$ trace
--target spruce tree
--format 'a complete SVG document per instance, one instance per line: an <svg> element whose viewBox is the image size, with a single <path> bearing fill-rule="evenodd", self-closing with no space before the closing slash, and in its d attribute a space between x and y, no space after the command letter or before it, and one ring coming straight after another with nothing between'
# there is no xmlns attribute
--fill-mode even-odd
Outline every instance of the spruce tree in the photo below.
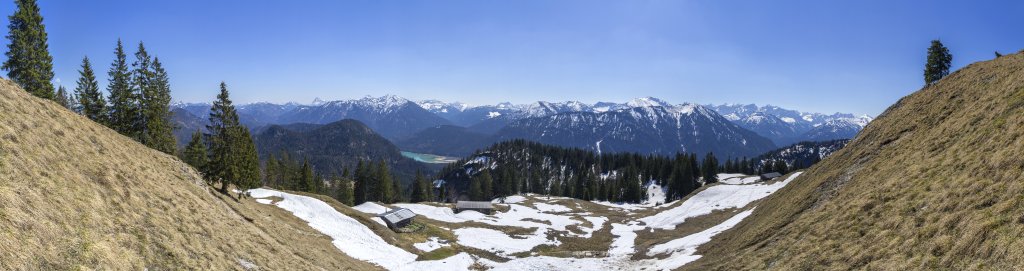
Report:
<svg viewBox="0 0 1024 271"><path fill-rule="evenodd" d="M413 182L410 188L410 202L422 202L428 200L426 194L428 189L425 178L421 172L417 171Z"/></svg>
<svg viewBox="0 0 1024 271"><path fill-rule="evenodd" d="M335 198L340 202L348 206L354 206L354 202L352 186L352 181L347 178L342 177L336 184L336 194Z"/></svg>
<svg viewBox="0 0 1024 271"><path fill-rule="evenodd" d="M201 171L207 166L208 155L206 145L203 139L203 134L198 130L193 133L191 140L188 144L183 154L183 160L188 164Z"/></svg>
<svg viewBox="0 0 1024 271"><path fill-rule="evenodd" d="M247 128L239 123L237 113L230 99L226 84L222 82L220 86L220 92L211 108L207 130L211 133L207 136L210 140L210 157L208 169L208 176L215 181L221 181L221 192L227 194L229 184L234 184L242 190L257 187L259 180L259 164L254 142Z"/></svg>
<svg viewBox="0 0 1024 271"><path fill-rule="evenodd" d="M481 195L482 199L488 201L493 198L493 190L494 188L493 183L493 179L490 173L490 169L485 169L480 174Z"/></svg>
<svg viewBox="0 0 1024 271"><path fill-rule="evenodd" d="M109 93L109 112L108 122L109 126L123 135L139 140L141 135L139 127L141 114L139 104L139 98L131 83L131 75L124 50L120 39L119 38L115 52L115 59L108 73L108 84L107 89Z"/></svg>
<svg viewBox="0 0 1024 271"><path fill-rule="evenodd" d="M141 63L151 63L151 68L137 68L136 73L139 82L146 81L145 85L139 85L138 89L143 90L143 103L144 142L147 146L165 153L174 153L176 145L173 133L172 114L170 110L171 95L168 75L157 57L151 62L141 60L139 65L144 65ZM140 42L140 52L145 53L144 49ZM150 77L144 80L143 77Z"/></svg>
<svg viewBox="0 0 1024 271"><path fill-rule="evenodd" d="M483 195L481 181L479 177L473 176L475 177L470 178L470 182L468 192L469 196L471 200L478 201L483 200Z"/></svg>
<svg viewBox="0 0 1024 271"><path fill-rule="evenodd" d="M246 190L259 187L260 183L260 172L258 155L254 141L247 127L240 125L233 128L232 139L234 143L232 145L234 156L233 158L237 173L237 178L233 182L241 190Z"/></svg>
<svg viewBox="0 0 1024 271"><path fill-rule="evenodd" d="M67 92L66 88L62 85L57 87L57 92L55 98L57 103L71 111L76 111L75 107L75 102L74 98L71 94Z"/></svg>
<svg viewBox="0 0 1024 271"><path fill-rule="evenodd" d="M359 160L357 164L354 176L353 198L354 204L358 205L366 202L366 168L362 160Z"/></svg>
<svg viewBox="0 0 1024 271"><path fill-rule="evenodd" d="M88 57L84 57L82 61L81 70L79 70L79 77L75 91L79 106L80 113L90 119L98 123L108 125L108 115L106 102L102 94L99 89L98 83Z"/></svg>
<svg viewBox="0 0 1024 271"><path fill-rule="evenodd" d="M924 69L924 78L926 85L931 85L949 74L949 71L951 66L952 56L947 48L942 44L940 40L936 39L931 41L931 44L928 50L926 65Z"/></svg>
<svg viewBox="0 0 1024 271"><path fill-rule="evenodd" d="M562 196L562 185L559 183L557 177L550 185L549 191L547 193L548 195L557 196Z"/></svg>
<svg viewBox="0 0 1024 271"><path fill-rule="evenodd" d="M51 82L54 76L52 58L48 51L47 35L40 10L35 0L16 0L17 11L9 17L8 33L7 38L10 42L6 54L7 59L0 68L6 71L9 78L28 92L40 98L55 100L54 88Z"/></svg>
<svg viewBox="0 0 1024 271"><path fill-rule="evenodd" d="M717 182L718 161L714 154L709 152L705 157L703 161L703 165L700 171L705 183L709 184Z"/></svg>
<svg viewBox="0 0 1024 271"><path fill-rule="evenodd" d="M264 185L271 187L278 187L278 183L276 177L278 173L279 167L278 162L273 153L270 153L264 165L264 179Z"/></svg>
<svg viewBox="0 0 1024 271"><path fill-rule="evenodd" d="M377 177L378 183L377 188L379 192L378 198L381 202L388 203L393 203L396 198L395 195L396 191L393 190L392 176L386 163L385 160L381 159L378 164L377 172Z"/></svg>
<svg viewBox="0 0 1024 271"><path fill-rule="evenodd" d="M297 186L296 190L306 192L313 192L314 188L314 175L311 167L309 163L308 159L305 159L302 165L300 177L297 183L298 187Z"/></svg>

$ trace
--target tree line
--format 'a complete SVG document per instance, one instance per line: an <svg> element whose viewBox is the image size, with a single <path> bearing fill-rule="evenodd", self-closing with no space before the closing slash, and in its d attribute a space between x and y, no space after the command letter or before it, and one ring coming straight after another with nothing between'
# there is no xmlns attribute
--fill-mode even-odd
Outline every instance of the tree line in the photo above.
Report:
<svg viewBox="0 0 1024 271"><path fill-rule="evenodd" d="M331 196L344 204L352 206L368 202L394 203L407 201L412 202L435 201L432 184L422 172L417 172L412 182L403 188L402 183L392 172L385 160L381 159L376 161L364 160L359 160L353 171L345 167L340 174L325 175L318 172L304 157L302 160L291 158L288 152L283 151L278 155L270 155L264 164L263 171L263 185L277 189L307 192Z"/></svg>
<svg viewBox="0 0 1024 271"><path fill-rule="evenodd" d="M134 55L135 60L129 64L120 38L115 49L115 58L108 72L109 78L107 89L109 96L105 98L100 91L89 57L83 57L76 88L73 94L60 85L54 92L52 58L48 51L47 36L38 5L32 0L18 0L16 12L10 16L7 59L0 68L6 70L9 78L30 93L38 97L53 100L65 107L111 128L152 148L168 154L176 154L176 147L170 113L171 91L168 74L159 58L150 54L141 41Z"/></svg>
<svg viewBox="0 0 1024 271"><path fill-rule="evenodd" d="M660 185L668 190L667 200L679 199L695 190L704 184L716 182L716 175L720 170L717 157L710 153L700 160L696 154L679 154L673 157L632 153L606 153L598 154L584 149L559 147L521 140L513 140L495 144L471 157L448 165L439 173L438 178L447 181L445 200L453 200L461 195L473 200L487 200L522 193L531 193L591 200L637 203L647 199L645 185L654 184Z"/></svg>

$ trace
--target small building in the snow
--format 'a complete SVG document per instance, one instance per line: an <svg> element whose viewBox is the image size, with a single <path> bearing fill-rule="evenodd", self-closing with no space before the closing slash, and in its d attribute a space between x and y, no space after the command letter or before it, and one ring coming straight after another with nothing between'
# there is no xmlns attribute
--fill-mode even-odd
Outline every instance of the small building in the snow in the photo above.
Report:
<svg viewBox="0 0 1024 271"><path fill-rule="evenodd" d="M456 213L468 210L475 211L485 214L493 214L494 209L491 202L485 201L457 201L455 209Z"/></svg>
<svg viewBox="0 0 1024 271"><path fill-rule="evenodd" d="M774 179L782 176L783 175L777 172L768 172L770 173L765 173L760 175L761 180L766 181Z"/></svg>
<svg viewBox="0 0 1024 271"><path fill-rule="evenodd" d="M400 208L394 209L378 215L386 224L390 228L394 230L407 226L411 223L416 214L410 210L405 208Z"/></svg>

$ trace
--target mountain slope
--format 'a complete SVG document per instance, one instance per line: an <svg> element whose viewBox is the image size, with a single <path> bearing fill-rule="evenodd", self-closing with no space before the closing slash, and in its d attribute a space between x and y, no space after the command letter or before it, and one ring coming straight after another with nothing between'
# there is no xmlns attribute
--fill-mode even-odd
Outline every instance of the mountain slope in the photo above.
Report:
<svg viewBox="0 0 1024 271"><path fill-rule="evenodd" d="M813 268L841 270L850 269L890 270L913 269L971 270L975 269L1014 270L1024 263L1024 239L1019 238L1024 232L1024 183L1022 179L1024 160L1024 56L1019 53L969 65L934 84L903 98L866 127L849 145L812 167L790 184L762 202L748 218L703 248L705 257L687 268L728 270L765 269L795 270Z"/></svg>
<svg viewBox="0 0 1024 271"><path fill-rule="evenodd" d="M753 156L775 148L771 141L752 132L741 128L706 107L692 104L685 104L678 106L647 106L600 113L580 112L563 113L544 117L522 119L512 123L497 133L501 140L522 139L558 146L582 148L599 152L633 152L672 155L678 152L692 152L701 155L712 151L719 157L732 157Z"/></svg>
<svg viewBox="0 0 1024 271"><path fill-rule="evenodd" d="M760 135L770 139L777 145L783 145L787 144L799 135L804 129L794 123L787 122L773 115L762 112L756 112L748 116L733 122L744 128L752 131Z"/></svg>
<svg viewBox="0 0 1024 271"><path fill-rule="evenodd" d="M371 270L375 267L342 254L333 249L330 239L284 213L248 200L236 201L211 191L195 170L175 158L147 148L113 131L66 110L55 103L33 97L7 80L0 80L0 252L0 270L62 270L71 269L154 270L219 270L242 269L249 265L265 269L344 269ZM304 246L288 246L299 243Z"/></svg>
<svg viewBox="0 0 1024 271"><path fill-rule="evenodd" d="M759 106L752 104L723 104L708 106L740 126L753 131L772 140L778 145L786 145L802 141L824 141L838 139L852 139L872 118L866 115L858 116L847 113L839 113L829 114L802 112L771 105Z"/></svg>
<svg viewBox="0 0 1024 271"><path fill-rule="evenodd" d="M348 119L322 125L303 124L279 125L273 125L261 130L255 137L257 149L262 159L266 159L271 153L278 157L282 150L286 150L293 159L300 161L306 157L317 171L324 174L342 174L344 167L354 170L359 160L385 160L389 165L393 174L400 176L403 182L410 182L418 169L427 172L427 168L411 159L402 156L399 149L390 142L359 121Z"/></svg>
<svg viewBox="0 0 1024 271"><path fill-rule="evenodd" d="M365 124L381 135L392 140L403 138L423 129L443 125L450 124L450 122L424 109L415 103L396 96L389 95L381 97L367 97L359 100L339 101L327 102L321 105L311 106L302 106L281 115L275 120L274 124L301 123L325 124L345 119L355 119Z"/></svg>

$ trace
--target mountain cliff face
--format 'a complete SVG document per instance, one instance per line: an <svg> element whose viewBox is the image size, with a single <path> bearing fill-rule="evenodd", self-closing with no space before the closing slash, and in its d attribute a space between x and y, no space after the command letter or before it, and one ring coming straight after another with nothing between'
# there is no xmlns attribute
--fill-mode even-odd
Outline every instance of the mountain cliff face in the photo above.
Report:
<svg viewBox="0 0 1024 271"><path fill-rule="evenodd" d="M599 152L633 152L672 155L678 152L692 152L700 154L713 152L720 157L730 157L753 156L775 148L771 141L752 132L741 128L706 107L692 104L685 104L678 106L646 106L600 113L582 112L573 112L519 120L510 124L497 133L497 137L503 140L514 139L524 139L557 146L582 148Z"/></svg>
<svg viewBox="0 0 1024 271"><path fill-rule="evenodd" d="M134 270L238 270L250 268L280 270L287 269L372 270L376 267L338 252L331 243L331 239L277 208L247 200L237 200L212 191L196 171L176 158L148 148L105 127L73 113L53 102L34 97L7 80L0 80L0 252L0 270L66 270L89 269Z"/></svg>
<svg viewBox="0 0 1024 271"><path fill-rule="evenodd" d="M1024 86L1024 56L1019 53L969 65L937 82L901 99L873 121L847 146L814 166L760 204L749 217L702 248L704 257L686 268L697 270L716 269L723 270L766 269L791 270L822 268L840 270L855 269L878 270L1012 270L1024 263L1023 239L1024 229L1024 181Z"/></svg>

